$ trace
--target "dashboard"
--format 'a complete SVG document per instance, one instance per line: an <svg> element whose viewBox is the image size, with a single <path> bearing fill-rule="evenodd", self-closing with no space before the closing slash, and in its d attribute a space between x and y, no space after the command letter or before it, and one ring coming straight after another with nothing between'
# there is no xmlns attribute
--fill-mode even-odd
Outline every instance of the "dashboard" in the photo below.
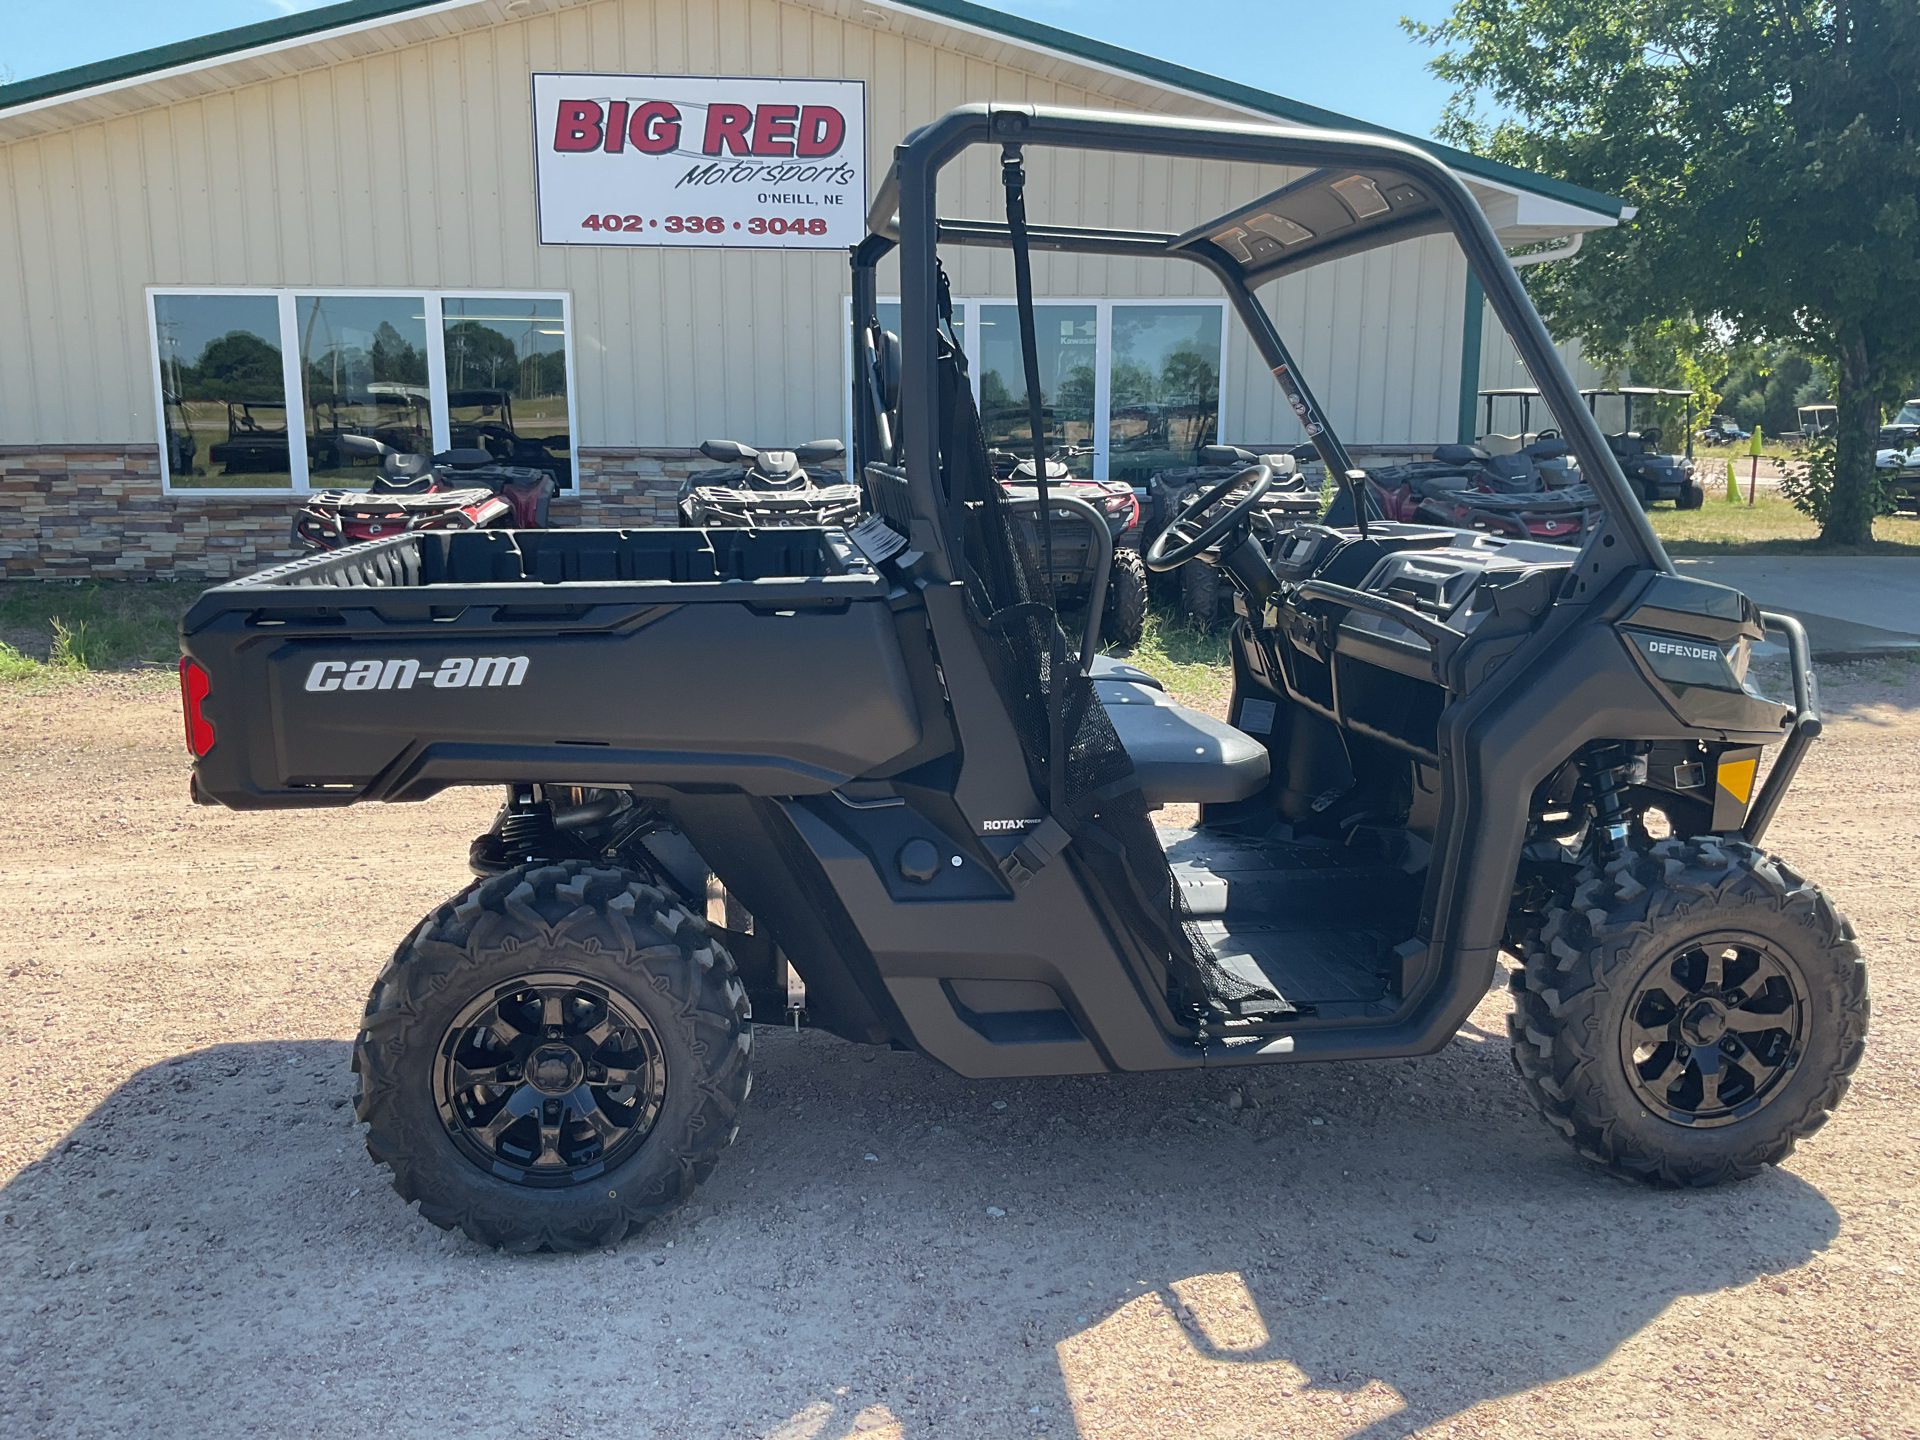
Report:
<svg viewBox="0 0 1920 1440"><path fill-rule="evenodd" d="M1304 524L1276 536L1271 564L1281 584L1252 620L1254 664L1265 684L1356 733L1374 738L1429 765L1437 763L1437 724L1450 690L1467 689L1521 643L1552 602L1579 553L1569 547L1414 524L1375 521L1368 535Z"/></svg>

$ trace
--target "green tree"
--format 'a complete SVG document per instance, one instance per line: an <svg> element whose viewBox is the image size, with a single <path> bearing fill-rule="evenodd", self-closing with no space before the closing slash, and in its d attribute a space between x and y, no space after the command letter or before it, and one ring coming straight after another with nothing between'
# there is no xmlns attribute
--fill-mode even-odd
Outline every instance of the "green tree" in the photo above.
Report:
<svg viewBox="0 0 1920 1440"><path fill-rule="evenodd" d="M519 383L519 362L514 343L498 330L474 320L460 320L446 326L447 384L451 390L486 389L517 391Z"/></svg>
<svg viewBox="0 0 1920 1440"><path fill-rule="evenodd" d="M390 322L382 320L375 333L369 356L371 380L423 385L427 383L426 357L423 351L407 342Z"/></svg>
<svg viewBox="0 0 1920 1440"><path fill-rule="evenodd" d="M1620 196L1639 210L1635 219L1593 237L1575 261L1531 268L1528 282L1553 328L1585 337L1603 351L1629 348L1634 333L1673 319L1746 342L1791 343L1826 363L1839 411L1833 484L1822 539L1851 546L1871 539L1874 442L1883 404L1920 365L1920 330L1911 313L1920 282L1920 6L1906 0L1457 0L1450 18L1434 26L1405 21L1410 32L1443 50L1431 67L1456 87L1441 129L1443 138ZM1487 126L1475 107L1487 97L1511 117Z"/></svg>
<svg viewBox="0 0 1920 1440"><path fill-rule="evenodd" d="M185 392L182 398L219 401L280 400L284 394L284 377L280 350L248 331L235 330L206 343L195 366L183 370L181 379Z"/></svg>

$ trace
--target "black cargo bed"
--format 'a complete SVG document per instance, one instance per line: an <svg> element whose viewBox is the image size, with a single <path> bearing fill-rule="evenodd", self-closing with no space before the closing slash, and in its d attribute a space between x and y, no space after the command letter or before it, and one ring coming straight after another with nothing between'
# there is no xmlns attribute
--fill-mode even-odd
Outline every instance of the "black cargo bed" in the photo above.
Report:
<svg viewBox="0 0 1920 1440"><path fill-rule="evenodd" d="M678 529L433 532L405 535L285 564L207 591L182 620L182 653L206 675L202 712L214 740L195 765L195 797L243 808L318 806L425 797L449 785L508 782L693 786L768 795L823 793L913 748L921 729L884 580L838 529L796 528L763 531Z"/></svg>

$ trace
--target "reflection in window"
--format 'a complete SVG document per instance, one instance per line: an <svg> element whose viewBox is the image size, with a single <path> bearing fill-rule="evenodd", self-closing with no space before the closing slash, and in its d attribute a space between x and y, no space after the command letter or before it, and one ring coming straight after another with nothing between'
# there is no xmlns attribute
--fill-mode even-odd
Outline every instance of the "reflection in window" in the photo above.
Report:
<svg viewBox="0 0 1920 1440"><path fill-rule="evenodd" d="M876 303L875 312L882 328L899 337L901 330L901 307L898 301L882 301ZM962 302L956 300L954 304L953 331L963 352L966 344L965 314Z"/></svg>
<svg viewBox="0 0 1920 1440"><path fill-rule="evenodd" d="M573 479L563 309L561 300L489 296L480 298L444 298L442 310L451 445L457 448L485 448L501 463L547 470L562 489L571 487Z"/></svg>
<svg viewBox="0 0 1920 1440"><path fill-rule="evenodd" d="M1041 304L1035 306L1037 348L1048 443L1055 455L1065 459L1072 474L1091 477L1094 468L1093 431L1096 374L1097 306ZM1017 308L1009 305L984 305L978 308L981 328L979 406L988 446L1031 456L1032 441Z"/></svg>
<svg viewBox="0 0 1920 1440"><path fill-rule="evenodd" d="M174 488L291 488L285 388L277 300L267 295L158 295L154 296L167 481Z"/></svg>
<svg viewBox="0 0 1920 1440"><path fill-rule="evenodd" d="M367 435L403 453L432 454L432 432L426 356L426 336L423 298L327 295L295 297L304 387L309 483L317 486L362 484L378 461L346 454L337 443L340 434Z"/></svg>
<svg viewBox="0 0 1920 1440"><path fill-rule="evenodd" d="M1116 305L1112 308L1109 431L1109 473L1112 478L1143 486L1156 470L1197 463L1197 450L1215 441L1218 424L1221 352L1221 311L1213 305Z"/></svg>

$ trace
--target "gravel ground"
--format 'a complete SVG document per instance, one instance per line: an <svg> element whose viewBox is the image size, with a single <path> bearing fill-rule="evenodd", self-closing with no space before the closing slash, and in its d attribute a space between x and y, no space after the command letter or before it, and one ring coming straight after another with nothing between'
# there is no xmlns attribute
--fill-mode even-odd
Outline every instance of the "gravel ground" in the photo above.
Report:
<svg viewBox="0 0 1920 1440"><path fill-rule="evenodd" d="M1414 1062L975 1084L909 1054L867 1052L820 1035L762 1031L754 1097L737 1145L689 1209L605 1254L508 1259L436 1230L403 1208L365 1153L349 1107L348 1040L377 965L422 912L464 881L463 849L495 801L474 791L407 808L246 815L189 806L173 695L147 678L108 678L0 700L0 760L19 803L0 820L0 870L17 917L1 937L5 1107L0 1112L0 1436L592 1436L1126 1440L1130 1437L1887 1437L1920 1435L1920 1027L1914 1002L1920 904L1910 871L1920 804L1920 668L1882 665L1829 671L1830 739L1816 749L1772 841L1849 910L1875 968L1876 1026L1849 1101L1785 1168L1719 1192L1660 1194L1606 1179L1529 1112L1508 1067L1497 991L1444 1053Z"/></svg>

